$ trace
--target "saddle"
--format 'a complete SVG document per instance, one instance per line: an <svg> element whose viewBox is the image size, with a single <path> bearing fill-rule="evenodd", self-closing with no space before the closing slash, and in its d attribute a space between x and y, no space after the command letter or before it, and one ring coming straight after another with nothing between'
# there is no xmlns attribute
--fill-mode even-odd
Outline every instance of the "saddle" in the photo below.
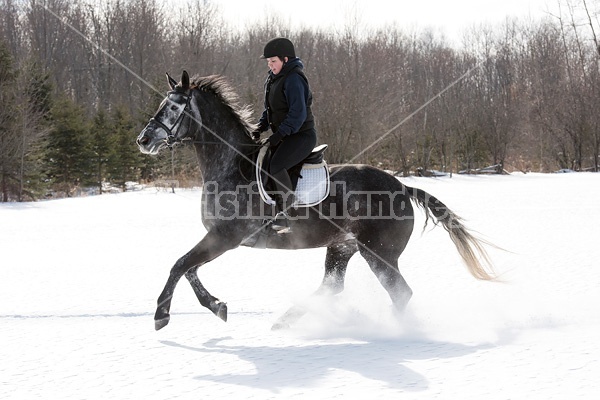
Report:
<svg viewBox="0 0 600 400"><path fill-rule="evenodd" d="M328 145L324 144L315 147L311 153L301 162L288 170L292 184L292 188L295 192L295 200L294 207L310 207L319 204L328 196L330 183L329 178L329 170L323 156L324 151L327 149ZM259 194L264 202L274 206L275 202L269 194L275 191L275 187L274 182L270 179L268 174L271 152L268 143L259 150L256 166L256 178L258 185Z"/></svg>

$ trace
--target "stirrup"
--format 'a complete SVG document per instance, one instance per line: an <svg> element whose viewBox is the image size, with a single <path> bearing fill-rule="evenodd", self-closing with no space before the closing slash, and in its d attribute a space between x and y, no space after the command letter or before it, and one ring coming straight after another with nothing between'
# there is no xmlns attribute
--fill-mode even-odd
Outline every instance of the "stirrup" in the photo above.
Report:
<svg viewBox="0 0 600 400"><path fill-rule="evenodd" d="M278 234L282 234L291 233L291 228L289 224L289 218L288 214L284 211L279 211L276 215L272 221L271 228L277 232Z"/></svg>

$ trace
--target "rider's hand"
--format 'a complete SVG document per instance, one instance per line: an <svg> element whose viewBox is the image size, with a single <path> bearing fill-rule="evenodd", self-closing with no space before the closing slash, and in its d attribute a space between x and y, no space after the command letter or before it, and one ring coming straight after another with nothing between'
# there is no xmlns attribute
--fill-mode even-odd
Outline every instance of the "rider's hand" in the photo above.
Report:
<svg viewBox="0 0 600 400"><path fill-rule="evenodd" d="M274 132L268 139L269 145L272 147L276 146L282 141L283 137L282 135L277 132Z"/></svg>
<svg viewBox="0 0 600 400"><path fill-rule="evenodd" d="M257 129L251 132L251 134L252 138L256 141L259 141L262 132L258 129Z"/></svg>

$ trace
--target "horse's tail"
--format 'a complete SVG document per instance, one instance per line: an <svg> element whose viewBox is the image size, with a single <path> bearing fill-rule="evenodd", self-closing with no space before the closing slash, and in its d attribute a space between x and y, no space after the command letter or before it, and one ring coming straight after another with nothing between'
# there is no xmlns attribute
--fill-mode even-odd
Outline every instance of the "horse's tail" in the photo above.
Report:
<svg viewBox="0 0 600 400"><path fill-rule="evenodd" d="M409 196L425 211L426 217L425 226L432 215L435 224L441 223L450 236L469 271L476 278L482 280L493 280L496 278L494 273L492 264L483 244L488 245L495 246L488 242L477 238L471 234L463 224L462 219L449 209L446 205L436 198L423 190L406 186Z"/></svg>

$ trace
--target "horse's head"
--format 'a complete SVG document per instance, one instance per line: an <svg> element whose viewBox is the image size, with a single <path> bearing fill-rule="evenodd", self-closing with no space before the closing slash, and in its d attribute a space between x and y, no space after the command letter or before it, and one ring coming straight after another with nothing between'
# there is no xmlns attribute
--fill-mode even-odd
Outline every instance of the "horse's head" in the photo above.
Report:
<svg viewBox="0 0 600 400"><path fill-rule="evenodd" d="M159 109L139 135L136 141L139 147L141 152L148 154L156 154L165 146L170 146L182 140L186 133L179 131L186 116L190 117L190 100L192 96L190 88L190 79L187 72L183 70L181 81L179 84L171 77L167 74L170 90L165 98L160 105Z"/></svg>

